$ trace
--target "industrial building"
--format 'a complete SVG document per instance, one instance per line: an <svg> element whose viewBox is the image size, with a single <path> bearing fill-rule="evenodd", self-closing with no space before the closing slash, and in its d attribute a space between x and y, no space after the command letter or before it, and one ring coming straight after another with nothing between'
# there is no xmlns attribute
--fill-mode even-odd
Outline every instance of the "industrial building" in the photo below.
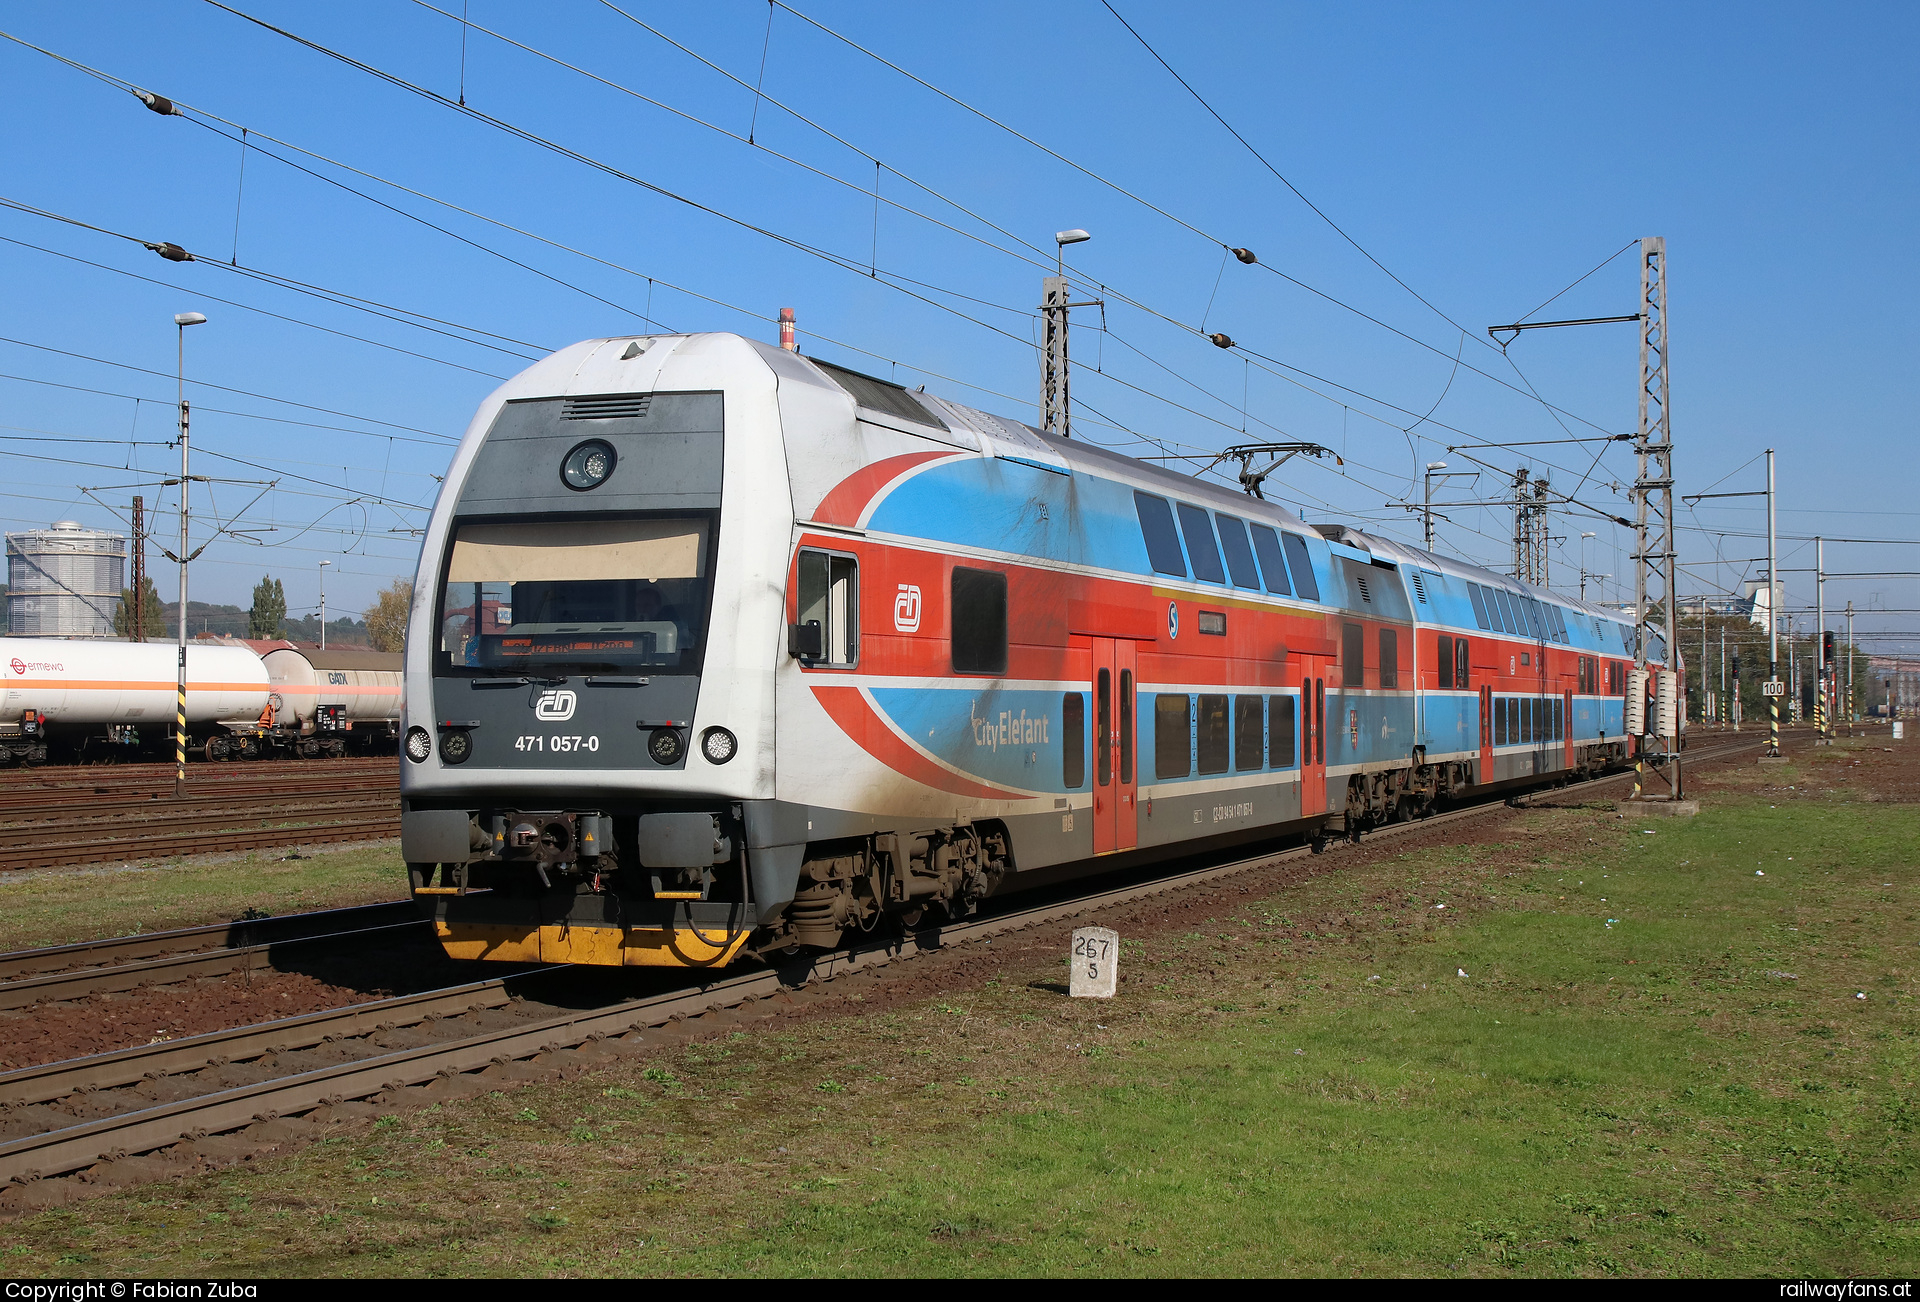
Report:
<svg viewBox="0 0 1920 1302"><path fill-rule="evenodd" d="M113 618L122 594L128 550L125 535L86 528L73 520L57 522L47 529L6 534L5 541L8 573L7 632L9 636L106 638L114 635Z"/></svg>

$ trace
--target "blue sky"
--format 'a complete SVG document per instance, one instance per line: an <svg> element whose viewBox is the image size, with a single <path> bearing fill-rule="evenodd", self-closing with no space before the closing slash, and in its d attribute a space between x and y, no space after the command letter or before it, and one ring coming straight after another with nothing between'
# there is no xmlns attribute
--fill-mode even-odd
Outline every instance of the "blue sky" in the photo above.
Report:
<svg viewBox="0 0 1920 1302"><path fill-rule="evenodd" d="M129 240L0 209L0 374L0 508L8 527L112 519L80 486L117 506L168 465L176 310L208 314L187 339L198 473L282 483L244 517L257 541L216 540L196 574L195 597L243 604L261 573L283 577L295 612L312 608L317 561L333 559L329 609L355 609L413 564L414 537L456 436L485 392L546 348L649 327L772 335L775 310L795 307L806 352L1032 420L1034 306L1054 230L1089 228L1070 265L1110 306L1074 314L1079 435L1197 469L1219 446L1260 437L1318 441L1346 455L1345 468L1295 459L1277 494L1307 513L1418 540L1416 467L1458 444L1564 438L1633 428L1638 346L1631 324L1528 333L1502 358L1484 327L1520 317L1642 234L1668 240L1676 471L1682 492L1761 488L1758 452L1778 448L1783 534L1920 539L1906 473L1916 406L1916 48L1920 14L1910 6L1115 5L1116 9L1330 220L1434 307L1393 282L1216 124L1103 6L800 4L800 11L1114 184L1102 184L808 24L759 0L621 7L749 84L765 69L762 99L601 3L467 4L471 22L576 66L576 72L471 29L462 61L461 2L307 5L247 0L235 7L445 96L527 131L739 220L733 223L465 117L205 3L0 5L0 28L78 63L191 104L191 118L155 116L126 92L12 42L0 42L12 127L0 143L0 196L114 232L183 245L208 262L174 265ZM1591 443L1475 452L1498 469L1451 493L1491 498L1520 463L1605 512L1627 514L1628 449ZM1765 547L1756 500L1687 513L1688 591L1735 587ZM1572 512L1554 516L1553 586L1576 589L1584 529L1589 569L1627 576L1625 534ZM1633 312L1639 266L1631 247L1544 311L1546 319ZM1440 548L1506 567L1509 511L1449 509ZM246 151L214 129L262 133L565 246L559 249L275 145ZM1830 583L1828 603L1920 608L1920 585L1893 579ZM1832 570L1920 570L1914 547L1833 544ZM447 322L404 324L246 275L260 272ZM1195 336L1201 324L1275 361L1253 363ZM259 491L237 481L216 486L223 517ZM292 168L288 158L473 244ZM589 79L589 73L650 97L746 142ZM1812 564L1811 544L1783 546L1783 570ZM1223 260L1221 243L1255 249L1259 267ZM1920 628L1920 617L1888 615L1860 629Z"/></svg>

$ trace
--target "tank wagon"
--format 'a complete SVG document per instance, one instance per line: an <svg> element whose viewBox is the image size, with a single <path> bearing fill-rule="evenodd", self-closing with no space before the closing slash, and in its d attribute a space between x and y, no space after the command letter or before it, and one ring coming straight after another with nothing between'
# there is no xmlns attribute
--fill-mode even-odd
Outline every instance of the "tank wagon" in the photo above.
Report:
<svg viewBox="0 0 1920 1302"><path fill-rule="evenodd" d="M367 751L397 740L403 684L403 656L365 651L309 651L287 646L261 655L247 646L189 642L187 719L190 756L217 761L295 756L346 755L349 746ZM174 747L177 644L62 639L0 638L0 765L171 756Z"/></svg>
<svg viewBox="0 0 1920 1302"><path fill-rule="evenodd" d="M170 745L175 729L178 652L175 644L27 638L0 639L0 752L10 763L46 763L50 750L89 757ZM270 689L266 667L259 656L247 648L188 643L188 735L198 747L227 734L228 725L253 726L265 708Z"/></svg>
<svg viewBox="0 0 1920 1302"><path fill-rule="evenodd" d="M1275 504L730 334L588 340L532 366L482 404L457 452L426 534L408 640L402 843L415 896L455 958L716 967L742 954L835 945L847 931L966 915L990 894L1033 883L1289 834L1313 837L1419 813L1451 797L1563 780L1631 757L1622 718L1633 629L1622 615L1341 526L1307 524Z"/></svg>
<svg viewBox="0 0 1920 1302"><path fill-rule="evenodd" d="M344 755L349 747L364 750L397 741L404 682L404 658L398 654L354 649L324 650L285 647L267 651L263 657L273 689L270 701L270 729L300 756Z"/></svg>

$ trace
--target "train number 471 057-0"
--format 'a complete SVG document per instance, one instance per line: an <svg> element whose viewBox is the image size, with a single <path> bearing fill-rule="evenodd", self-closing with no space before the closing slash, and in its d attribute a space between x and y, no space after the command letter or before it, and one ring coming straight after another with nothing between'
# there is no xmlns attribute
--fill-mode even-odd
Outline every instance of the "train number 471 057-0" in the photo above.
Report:
<svg viewBox="0 0 1920 1302"><path fill-rule="evenodd" d="M565 753L577 751L597 752L601 740L595 735L530 735L518 735L515 744L516 751Z"/></svg>

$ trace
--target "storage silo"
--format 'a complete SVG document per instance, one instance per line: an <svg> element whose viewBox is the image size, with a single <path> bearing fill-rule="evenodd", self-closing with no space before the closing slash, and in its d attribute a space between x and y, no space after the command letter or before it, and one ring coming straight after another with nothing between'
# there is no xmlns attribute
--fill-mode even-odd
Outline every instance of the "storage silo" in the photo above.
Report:
<svg viewBox="0 0 1920 1302"><path fill-rule="evenodd" d="M75 521L59 521L47 529L5 535L9 585L8 633L13 636L64 637L113 637L113 618L123 590L127 547L124 535L85 528Z"/></svg>

